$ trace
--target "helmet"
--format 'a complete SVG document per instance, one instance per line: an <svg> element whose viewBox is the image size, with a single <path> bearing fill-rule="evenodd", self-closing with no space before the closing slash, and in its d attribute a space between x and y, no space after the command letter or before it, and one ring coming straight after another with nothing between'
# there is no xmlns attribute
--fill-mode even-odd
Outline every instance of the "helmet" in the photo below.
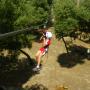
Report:
<svg viewBox="0 0 90 90"><path fill-rule="evenodd" d="M46 32L46 38L50 38L49 39L52 37L52 33L50 32Z"/></svg>

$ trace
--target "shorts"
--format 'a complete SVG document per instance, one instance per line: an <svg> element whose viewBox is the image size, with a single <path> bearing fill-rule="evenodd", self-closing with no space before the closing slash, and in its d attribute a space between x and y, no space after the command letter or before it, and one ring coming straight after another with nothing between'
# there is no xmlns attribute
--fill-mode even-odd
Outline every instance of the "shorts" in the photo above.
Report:
<svg viewBox="0 0 90 90"><path fill-rule="evenodd" d="M41 48L39 49L43 55L45 52L45 48Z"/></svg>

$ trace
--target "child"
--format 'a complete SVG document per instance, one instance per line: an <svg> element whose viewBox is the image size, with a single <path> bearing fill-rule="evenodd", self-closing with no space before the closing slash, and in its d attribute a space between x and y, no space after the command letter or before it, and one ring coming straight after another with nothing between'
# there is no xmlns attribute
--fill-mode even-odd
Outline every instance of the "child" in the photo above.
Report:
<svg viewBox="0 0 90 90"><path fill-rule="evenodd" d="M43 38L43 44L41 48L40 48L36 54L36 58L37 64L35 68L33 68L33 71L37 71L40 70L41 57L48 51L49 46L51 43L52 33L46 30L45 30L43 34L42 40Z"/></svg>

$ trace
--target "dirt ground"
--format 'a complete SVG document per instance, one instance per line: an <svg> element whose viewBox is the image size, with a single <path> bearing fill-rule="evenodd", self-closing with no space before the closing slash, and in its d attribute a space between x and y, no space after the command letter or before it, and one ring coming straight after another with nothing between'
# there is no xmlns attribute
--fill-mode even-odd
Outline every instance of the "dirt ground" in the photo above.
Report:
<svg viewBox="0 0 90 90"><path fill-rule="evenodd" d="M79 59L75 61L74 58L78 56L74 54L73 55L72 57L67 55L66 52L64 44L62 41L62 40L58 42L58 41L53 39L52 44L50 47L48 55L48 59L47 56L45 56L41 59L44 60L46 60L46 63L43 64L43 67L41 71L40 70L40 74L35 74L37 75L33 76L26 81L28 82L25 82L22 86L23 88L27 87L31 87L33 85L37 84L41 84L48 88L48 90L62 90L58 88L62 86L66 87L67 90L90 90L90 60L88 60L85 56L84 58L82 54L81 57L82 58L77 58L75 59ZM30 51L30 55L34 58L36 57L34 56L39 47L40 47L40 43L35 43L37 42L33 43L33 47ZM79 40L75 40L74 43L80 46L80 44L82 45L86 44L85 43ZM65 61L66 59L66 62L63 63L63 59ZM28 50L27 51L26 49L27 53L29 53ZM90 45L87 46L90 47Z"/></svg>
<svg viewBox="0 0 90 90"><path fill-rule="evenodd" d="M29 72L29 67L22 71L19 70L18 72L14 71L12 72L12 76L10 72L6 78L6 76L0 75L0 84L2 83L1 79L4 81L2 82L7 82L4 84L8 83L7 85L11 86L16 85L16 87L19 86L23 88L28 88L32 86L33 85L38 84L42 85L48 89L49 90L90 90L90 61L83 53L79 53L79 50L72 54L71 52L69 56L66 52L66 50L64 44L62 40L59 41L54 38L53 37L52 43L49 49L48 58L47 55L42 58L42 60L46 60L46 63L44 63L42 68L40 72L40 74L31 74L30 70ZM30 49L27 48L23 49L25 52L33 58L35 59L35 55L37 51L41 46L41 44L37 42L35 42L32 44L32 48ZM90 47L90 44L87 45L87 44L77 39L74 42L74 44L79 46L83 46L83 48ZM24 58L26 57L22 54L21 53L20 58ZM62 86L66 88L67 89L60 89ZM7 89L10 90L14 90L11 88ZM17 90L21 90L19 89L14 89ZM5 75L7 75L6 73ZM5 81L4 79L5 77Z"/></svg>

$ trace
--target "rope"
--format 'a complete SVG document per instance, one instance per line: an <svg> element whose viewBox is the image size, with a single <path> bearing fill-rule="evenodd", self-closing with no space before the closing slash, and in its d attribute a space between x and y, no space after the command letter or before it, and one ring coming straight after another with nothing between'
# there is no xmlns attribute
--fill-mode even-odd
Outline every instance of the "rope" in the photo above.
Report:
<svg viewBox="0 0 90 90"><path fill-rule="evenodd" d="M19 34L23 33L27 31L30 31L32 29L28 28L27 29L19 30L7 33L3 34L0 34L0 40L5 38Z"/></svg>
<svg viewBox="0 0 90 90"><path fill-rule="evenodd" d="M38 30L40 26L45 26L45 24L43 24L36 26L27 28L20 30L9 32L4 34L0 34L0 40L1 40L8 37L18 35L16 34L20 34L28 31L35 30L37 29Z"/></svg>

